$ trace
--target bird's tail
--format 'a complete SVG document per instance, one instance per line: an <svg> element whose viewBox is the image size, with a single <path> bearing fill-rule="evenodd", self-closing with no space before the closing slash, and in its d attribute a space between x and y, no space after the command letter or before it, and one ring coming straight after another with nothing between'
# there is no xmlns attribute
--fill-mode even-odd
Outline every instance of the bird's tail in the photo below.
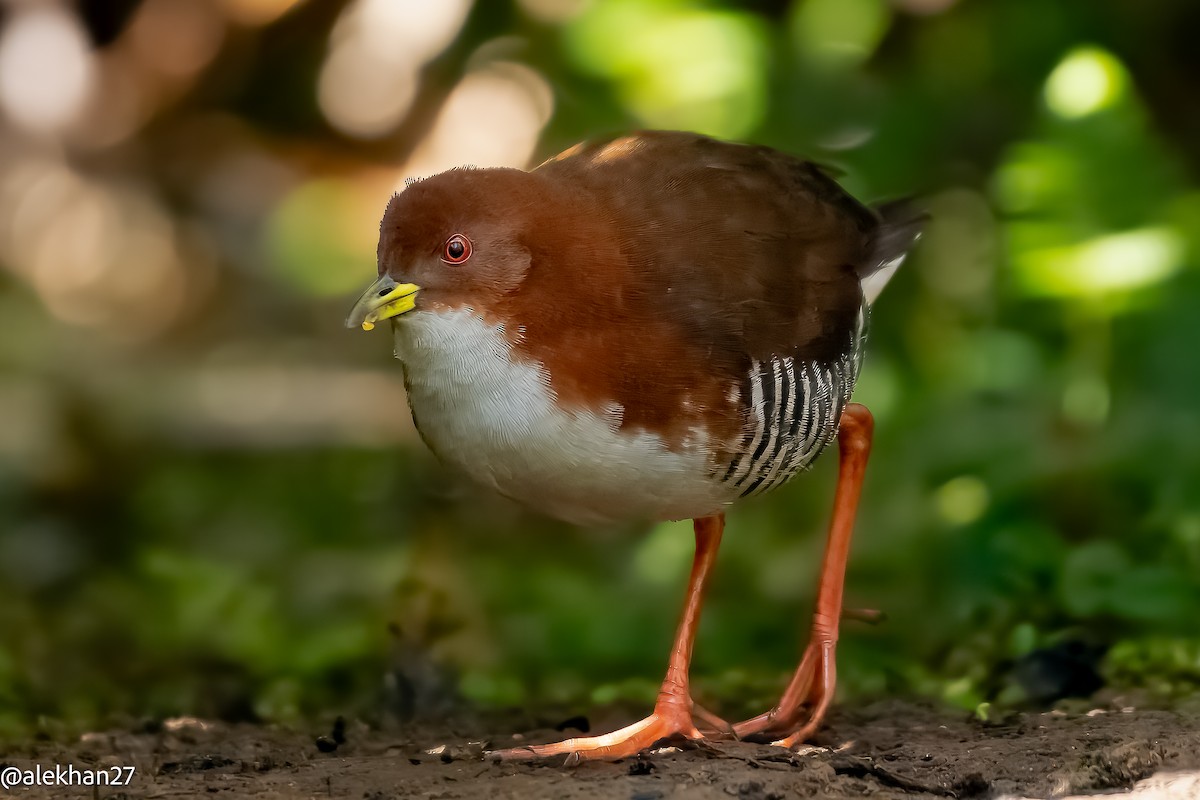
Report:
<svg viewBox="0 0 1200 800"><path fill-rule="evenodd" d="M880 219L871 260L861 274L861 283L865 301L869 305L874 302L920 236L929 215L918 207L910 197L877 205L873 210Z"/></svg>

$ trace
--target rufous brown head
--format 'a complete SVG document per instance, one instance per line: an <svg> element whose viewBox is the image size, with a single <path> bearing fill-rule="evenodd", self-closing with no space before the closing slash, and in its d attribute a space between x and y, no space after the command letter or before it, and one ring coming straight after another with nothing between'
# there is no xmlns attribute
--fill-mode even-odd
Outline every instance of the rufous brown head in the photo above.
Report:
<svg viewBox="0 0 1200 800"><path fill-rule="evenodd" d="M456 169L410 184L404 191L393 196L381 221L378 255L379 278L364 293L347 319L347 326L369 329L381 320L397 317L414 309L437 310L470 307L485 313L518 289L528 273L532 261L530 242L537 233L540 177L515 169Z"/></svg>

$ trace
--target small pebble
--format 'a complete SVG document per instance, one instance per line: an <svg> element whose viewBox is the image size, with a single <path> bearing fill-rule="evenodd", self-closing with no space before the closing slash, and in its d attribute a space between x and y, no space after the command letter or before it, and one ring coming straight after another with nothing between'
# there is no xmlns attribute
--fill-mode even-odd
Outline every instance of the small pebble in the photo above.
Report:
<svg viewBox="0 0 1200 800"><path fill-rule="evenodd" d="M645 757L639 756L629 767L628 774L633 776L648 775L655 769L654 763Z"/></svg>

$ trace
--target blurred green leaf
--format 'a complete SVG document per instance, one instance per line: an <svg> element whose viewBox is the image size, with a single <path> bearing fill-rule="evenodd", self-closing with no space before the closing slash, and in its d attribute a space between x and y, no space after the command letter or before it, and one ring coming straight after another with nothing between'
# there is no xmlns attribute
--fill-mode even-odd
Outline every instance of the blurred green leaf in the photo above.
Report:
<svg viewBox="0 0 1200 800"><path fill-rule="evenodd" d="M1131 564L1126 554L1117 544L1107 541L1086 544L1072 551L1063 564L1060 597L1064 607L1077 616L1084 617L1100 614L1120 605L1120 589L1123 576L1131 570Z"/></svg>

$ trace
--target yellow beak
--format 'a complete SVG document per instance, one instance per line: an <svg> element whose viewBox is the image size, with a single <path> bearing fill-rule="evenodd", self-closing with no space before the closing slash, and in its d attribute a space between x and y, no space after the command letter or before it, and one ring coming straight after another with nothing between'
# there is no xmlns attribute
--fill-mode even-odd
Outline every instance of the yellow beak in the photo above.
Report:
<svg viewBox="0 0 1200 800"><path fill-rule="evenodd" d="M366 290L352 309L346 321L346 326L351 329L361 326L363 330L372 330L377 322L403 314L413 309L420 287L414 284L397 284L389 275L383 275Z"/></svg>

